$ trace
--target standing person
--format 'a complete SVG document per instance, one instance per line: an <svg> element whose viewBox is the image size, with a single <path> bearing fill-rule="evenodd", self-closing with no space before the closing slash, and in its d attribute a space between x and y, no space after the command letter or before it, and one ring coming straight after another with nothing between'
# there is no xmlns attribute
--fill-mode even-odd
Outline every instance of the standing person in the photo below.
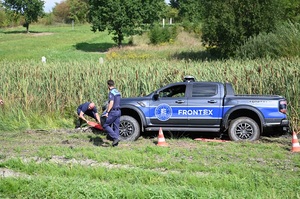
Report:
<svg viewBox="0 0 300 199"><path fill-rule="evenodd" d="M109 135L113 140L112 145L113 147L118 146L119 140L120 142L119 135L119 129L121 112L120 108L120 104L121 94L114 86L114 81L112 80L108 80L107 83L109 91L108 104L106 112L103 116L107 117L103 127Z"/></svg>
<svg viewBox="0 0 300 199"><path fill-rule="evenodd" d="M78 128L82 125L83 121L88 122L88 120L83 116L86 115L87 115L93 118L100 124L100 118L96 107L94 103L92 102L86 102L78 106L77 111L78 116L79 118L76 124L76 127L74 128Z"/></svg>

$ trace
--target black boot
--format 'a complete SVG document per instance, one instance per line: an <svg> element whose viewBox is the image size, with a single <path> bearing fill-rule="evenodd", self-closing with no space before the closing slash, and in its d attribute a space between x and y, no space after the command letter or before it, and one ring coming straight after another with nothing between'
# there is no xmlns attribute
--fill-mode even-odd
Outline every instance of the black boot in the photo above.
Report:
<svg viewBox="0 0 300 199"><path fill-rule="evenodd" d="M106 139L110 141L113 141L113 138L108 134L107 133Z"/></svg>
<svg viewBox="0 0 300 199"><path fill-rule="evenodd" d="M81 127L83 120L80 118L79 118L76 123L75 129L77 129Z"/></svg>
<svg viewBox="0 0 300 199"><path fill-rule="evenodd" d="M114 147L118 146L120 140L118 139L114 139L113 143L112 144L113 148Z"/></svg>

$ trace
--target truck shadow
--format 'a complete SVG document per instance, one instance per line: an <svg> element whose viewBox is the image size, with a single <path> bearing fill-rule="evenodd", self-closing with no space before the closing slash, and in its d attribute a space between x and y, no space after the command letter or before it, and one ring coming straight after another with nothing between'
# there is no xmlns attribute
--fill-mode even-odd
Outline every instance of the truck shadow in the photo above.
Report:
<svg viewBox="0 0 300 199"><path fill-rule="evenodd" d="M198 138L211 139L221 140L230 141L228 134L224 134L207 132L176 132L164 131L163 133L165 138L168 139L193 139L193 140ZM259 140L263 142L273 142L277 140L287 139L288 140L292 138L291 133L269 133L262 135ZM158 132L146 132L142 134L142 137L146 139L153 139L158 137Z"/></svg>
<svg viewBox="0 0 300 199"><path fill-rule="evenodd" d="M164 131L163 133L165 138L168 139L181 139L185 138L192 139L200 138L215 139L222 139L229 140L229 137L224 135L221 136L220 133L210 133L212 132L207 133L203 132L199 133L195 132L184 132ZM158 137L158 132L146 132L142 134L142 137L146 139L152 139Z"/></svg>

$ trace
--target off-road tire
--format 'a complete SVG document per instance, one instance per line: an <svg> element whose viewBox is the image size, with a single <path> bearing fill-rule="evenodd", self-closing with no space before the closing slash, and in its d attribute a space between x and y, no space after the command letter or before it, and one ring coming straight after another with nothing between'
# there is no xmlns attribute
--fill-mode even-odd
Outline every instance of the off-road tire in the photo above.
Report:
<svg viewBox="0 0 300 199"><path fill-rule="evenodd" d="M247 141L254 141L259 139L260 135L260 129L258 125L253 119L246 117L241 117L237 118L232 121L231 122L229 126L228 133L229 136L232 141L238 141L242 140Z"/></svg>
<svg viewBox="0 0 300 199"><path fill-rule="evenodd" d="M140 126L136 119L132 117L127 115L122 115L120 119L120 140L125 141L133 141L137 140L140 136Z"/></svg>

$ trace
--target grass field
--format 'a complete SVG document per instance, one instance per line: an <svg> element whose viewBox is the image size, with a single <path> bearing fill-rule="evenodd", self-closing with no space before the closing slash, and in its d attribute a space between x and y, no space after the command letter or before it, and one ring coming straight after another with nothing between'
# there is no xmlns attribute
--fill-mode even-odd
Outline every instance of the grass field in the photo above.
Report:
<svg viewBox="0 0 300 199"><path fill-rule="evenodd" d="M153 46L147 44L147 36L134 37L134 46L128 46L118 49L106 33L92 33L88 25L74 26L47 26L31 25L29 35L21 27L0 30L0 67L3 72L0 77L1 96L5 103L0 109L0 198L165 198L242 198L283 199L300 198L300 154L291 152L291 135L274 138L262 137L258 142L232 142L220 143L195 141L189 137L164 132L169 147L156 146L156 134L141 138L135 142L121 142L118 147L112 148L110 143L102 133L90 131L73 131L74 112L79 103L89 100L95 101L99 106L108 98L105 83L109 77L115 80L124 97L144 95L168 83L181 80L184 75L193 75L199 80L231 82L238 93L259 94L277 94L285 96L289 102L289 116L295 127L299 125L300 58L285 59L243 60L209 60L198 39L183 32L173 44L165 44ZM47 63L41 63L41 56L47 57ZM103 64L99 63L100 56L105 60Z"/></svg>
<svg viewBox="0 0 300 199"><path fill-rule="evenodd" d="M169 132L164 132L169 147L162 147L154 145L157 140L155 136L151 137L141 138L135 142L121 142L117 148L112 148L109 143L101 133L89 131L81 132L72 132L65 130L54 130L50 131L27 131L15 133L9 132L1 133L0 168L0 198L136 198L242 198L264 198L268 199L279 198L300 198L300 183L299 179L300 167L300 154L290 152L291 137L271 138L266 137L256 142L228 142L222 143L194 141L187 137L170 137Z"/></svg>
<svg viewBox="0 0 300 199"><path fill-rule="evenodd" d="M37 61L41 61L41 57L45 56L49 62L56 61L76 61L80 56L80 60L97 60L105 55L102 53L107 51L107 50L115 45L107 33L95 33L91 31L89 25L80 25L72 27L71 25L51 26L31 25L29 34L26 33L23 27L12 28L3 30L0 31L0 41L1 45L0 50L0 60L17 61L32 60Z"/></svg>

